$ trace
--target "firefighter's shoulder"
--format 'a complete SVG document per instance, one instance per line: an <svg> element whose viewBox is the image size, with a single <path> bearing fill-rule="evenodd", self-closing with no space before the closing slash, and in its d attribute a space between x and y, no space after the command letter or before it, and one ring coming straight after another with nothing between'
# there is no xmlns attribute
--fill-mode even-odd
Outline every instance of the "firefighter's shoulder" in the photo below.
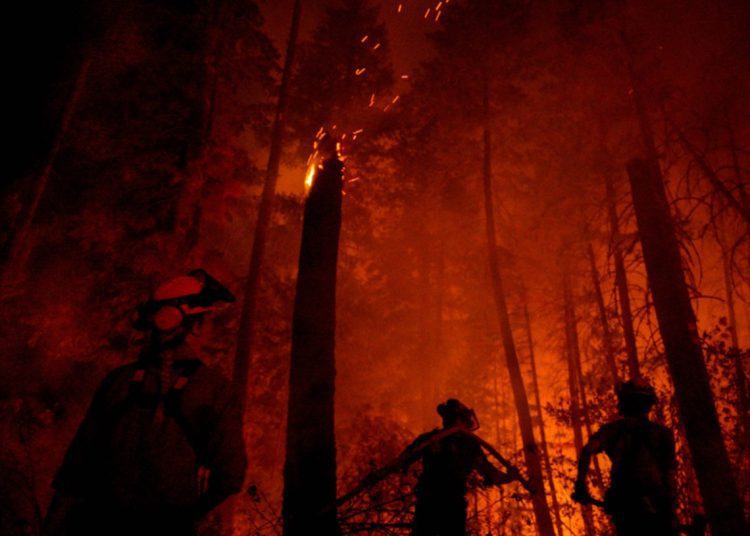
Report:
<svg viewBox="0 0 750 536"><path fill-rule="evenodd" d="M121 385L130 383L133 379L137 377L139 368L138 363L134 361L135 362L126 363L108 371L100 382L99 385L98 392L102 393L116 388Z"/></svg>
<svg viewBox="0 0 750 536"><path fill-rule="evenodd" d="M440 432L441 432L441 429L437 428L434 430L420 434L409 446L408 448L418 447L423 444L427 442Z"/></svg>

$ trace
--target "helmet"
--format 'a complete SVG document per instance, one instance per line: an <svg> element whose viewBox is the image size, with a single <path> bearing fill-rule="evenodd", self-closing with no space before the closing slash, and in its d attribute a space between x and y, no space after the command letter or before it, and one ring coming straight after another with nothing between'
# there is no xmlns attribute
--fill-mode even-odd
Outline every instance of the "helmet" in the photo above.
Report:
<svg viewBox="0 0 750 536"><path fill-rule="evenodd" d="M134 328L143 331L154 329L161 331L169 331L180 326L186 318L199 316L214 310L218 302L232 303L236 300L228 289L202 269L196 269L186 275L178 276L163 283L154 292L148 301L138 306L136 317L133 323Z"/></svg>
<svg viewBox="0 0 750 536"><path fill-rule="evenodd" d="M618 383L615 389L621 411L627 414L636 413L647 413L650 409L657 401L656 393L653 387L644 379L640 378Z"/></svg>
<svg viewBox="0 0 750 536"><path fill-rule="evenodd" d="M463 404L457 399L451 398L442 403L437 406L437 411L444 421L454 422L460 419L467 423L471 431L479 429L479 422L474 410Z"/></svg>

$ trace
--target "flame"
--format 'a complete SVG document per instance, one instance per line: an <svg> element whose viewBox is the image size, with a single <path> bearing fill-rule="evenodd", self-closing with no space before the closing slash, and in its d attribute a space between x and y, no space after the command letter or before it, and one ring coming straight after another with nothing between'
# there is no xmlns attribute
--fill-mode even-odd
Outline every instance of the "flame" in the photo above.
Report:
<svg viewBox="0 0 750 536"><path fill-rule="evenodd" d="M317 163L313 161L310 164L307 171L304 182L305 186L305 192L307 193L311 189L316 173Z"/></svg>

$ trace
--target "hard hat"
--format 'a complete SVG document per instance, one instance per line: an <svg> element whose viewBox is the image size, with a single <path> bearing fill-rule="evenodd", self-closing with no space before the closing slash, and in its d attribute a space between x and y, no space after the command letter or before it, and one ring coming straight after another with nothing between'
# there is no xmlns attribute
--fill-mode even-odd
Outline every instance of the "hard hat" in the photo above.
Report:
<svg viewBox="0 0 750 536"><path fill-rule="evenodd" d="M621 403L636 403L648 409L657 402L657 397L654 389L645 379L639 378L618 383L615 388L615 392L618 398Z"/></svg>
<svg viewBox="0 0 750 536"><path fill-rule="evenodd" d="M479 428L479 421L473 409L470 408L455 398L451 398L442 403L437 406L437 412L443 419L448 420L462 419L467 423L472 431Z"/></svg>
<svg viewBox="0 0 750 536"><path fill-rule="evenodd" d="M134 328L143 331L155 328L161 331L168 331L176 328L181 325L185 318L198 316L214 310L217 303L222 302L230 303L236 300L228 289L202 269L196 269L185 275L178 276L163 283L155 290L148 301L138 306L136 318L133 323Z"/></svg>

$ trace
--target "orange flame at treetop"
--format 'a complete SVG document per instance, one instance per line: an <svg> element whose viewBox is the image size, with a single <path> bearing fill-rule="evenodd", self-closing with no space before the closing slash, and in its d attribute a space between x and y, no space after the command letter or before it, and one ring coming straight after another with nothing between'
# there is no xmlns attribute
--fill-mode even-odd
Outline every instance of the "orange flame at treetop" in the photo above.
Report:
<svg viewBox="0 0 750 536"><path fill-rule="evenodd" d="M310 164L307 171L304 182L305 186L305 192L307 193L311 189L314 179L317 167L317 163L313 161Z"/></svg>

